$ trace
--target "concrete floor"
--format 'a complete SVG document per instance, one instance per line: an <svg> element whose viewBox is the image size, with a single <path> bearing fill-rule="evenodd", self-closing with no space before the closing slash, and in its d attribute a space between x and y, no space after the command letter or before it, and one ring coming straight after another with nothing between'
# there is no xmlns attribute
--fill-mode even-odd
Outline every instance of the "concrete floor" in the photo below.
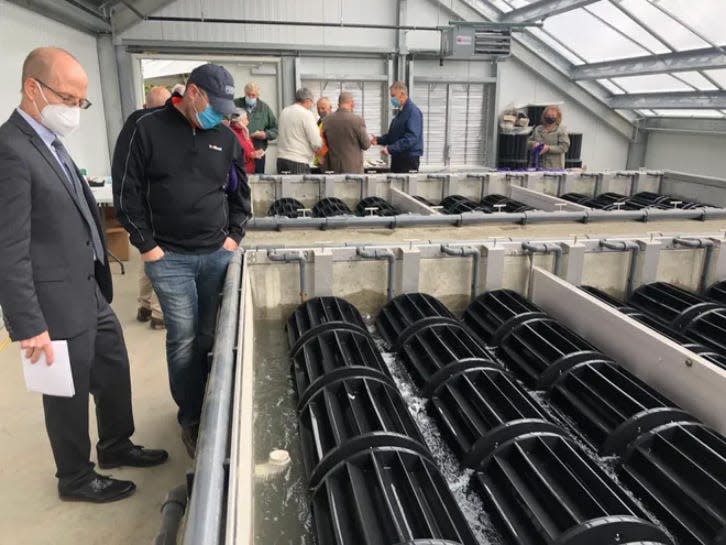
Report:
<svg viewBox="0 0 726 545"><path fill-rule="evenodd" d="M118 478L133 480L137 486L137 492L130 498L107 505L96 505L61 502L57 496L54 464L45 430L40 395L25 392L18 346L13 344L0 349L0 412L3 416L0 422L0 543L12 543L16 545L122 545L151 543L159 528L161 504L168 490L182 483L187 469L192 464L181 443L175 416L175 406L169 392L164 351L165 332L151 330L148 325L135 321L139 263L138 252L132 252L132 261L127 263L126 275L120 275L118 265L113 265L115 294L114 308L122 324L130 356L134 411L137 433L132 437L136 443L151 447L168 449L170 460L160 467L147 469L120 469L107 472ZM91 412L91 436L94 446L96 439L95 414ZM0 348L6 336L5 329L0 329Z"/></svg>

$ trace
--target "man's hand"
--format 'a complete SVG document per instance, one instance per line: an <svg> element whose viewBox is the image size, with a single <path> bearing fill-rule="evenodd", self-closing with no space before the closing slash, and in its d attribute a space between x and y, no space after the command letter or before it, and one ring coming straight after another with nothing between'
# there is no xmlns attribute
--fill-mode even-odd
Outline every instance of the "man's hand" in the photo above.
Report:
<svg viewBox="0 0 726 545"><path fill-rule="evenodd" d="M541 150L540 153L540 155L543 155L550 151L550 146L548 145L544 145Z"/></svg>
<svg viewBox="0 0 726 545"><path fill-rule="evenodd" d="M265 140L267 139L267 135L265 131L259 131L254 132L250 136L254 139L261 140Z"/></svg>
<svg viewBox="0 0 726 545"><path fill-rule="evenodd" d="M54 360L53 350L50 337L47 330L42 333L32 338L20 341L21 350L25 350L25 357L30 359L33 364L37 363L42 353L45 353L46 361L48 366L52 365Z"/></svg>
<svg viewBox="0 0 726 545"><path fill-rule="evenodd" d="M228 237L227 237L224 242L223 247L225 250L232 252L238 249L238 243L233 240L232 238Z"/></svg>
<svg viewBox="0 0 726 545"><path fill-rule="evenodd" d="M385 147L383 147L382 151L383 155L390 156L390 153L387 146Z"/></svg>
<svg viewBox="0 0 726 545"><path fill-rule="evenodd" d="M159 246L155 246L152 250L141 254L142 261L147 262L154 262L159 260L163 258L165 254L163 250Z"/></svg>
<svg viewBox="0 0 726 545"><path fill-rule="evenodd" d="M370 140L372 145L377 145L378 141L377 137L372 135Z"/></svg>
<svg viewBox="0 0 726 545"><path fill-rule="evenodd" d="M265 150L259 149L261 150L255 150L252 155L253 158L258 159L262 158L265 154Z"/></svg>

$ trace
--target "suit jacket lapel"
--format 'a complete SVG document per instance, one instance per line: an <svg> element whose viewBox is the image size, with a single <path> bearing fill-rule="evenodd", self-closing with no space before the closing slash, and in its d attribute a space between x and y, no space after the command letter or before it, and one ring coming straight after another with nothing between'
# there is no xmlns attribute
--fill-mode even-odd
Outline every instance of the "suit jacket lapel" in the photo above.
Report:
<svg viewBox="0 0 726 545"><path fill-rule="evenodd" d="M68 193L75 206L82 213L73 188L69 179L63 168L41 138L34 131L30 138L31 142L55 173Z"/></svg>

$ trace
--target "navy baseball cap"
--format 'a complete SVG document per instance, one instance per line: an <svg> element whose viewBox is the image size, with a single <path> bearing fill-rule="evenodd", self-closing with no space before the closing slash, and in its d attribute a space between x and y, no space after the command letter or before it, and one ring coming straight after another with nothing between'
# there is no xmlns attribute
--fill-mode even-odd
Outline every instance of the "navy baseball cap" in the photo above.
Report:
<svg viewBox="0 0 726 545"><path fill-rule="evenodd" d="M210 104L215 111L222 115L230 115L235 113L234 95L235 93L233 76L222 66L209 63L199 66L192 71L187 81L187 84L192 83L196 85L207 93Z"/></svg>

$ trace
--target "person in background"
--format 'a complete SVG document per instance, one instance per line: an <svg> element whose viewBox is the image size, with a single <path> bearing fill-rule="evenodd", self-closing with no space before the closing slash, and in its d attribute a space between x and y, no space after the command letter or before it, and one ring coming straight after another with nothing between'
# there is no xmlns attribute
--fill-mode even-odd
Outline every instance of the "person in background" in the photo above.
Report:
<svg viewBox="0 0 726 545"><path fill-rule="evenodd" d="M324 118L332 112L332 103L328 97L322 97L317 101L316 106L318 114L318 119L317 123L319 127L322 125Z"/></svg>
<svg viewBox="0 0 726 545"><path fill-rule="evenodd" d="M278 126L276 117L269 106L259 98L260 90L256 82L251 82L246 84L244 89L245 97L235 99L235 105L244 108L247 112L249 121L248 129L256 150L266 150L268 146L269 141L274 140L278 137ZM264 173L266 160L264 154L256 160L256 164L255 173L260 174Z"/></svg>
<svg viewBox="0 0 726 545"><path fill-rule="evenodd" d="M181 83L178 83L173 86L171 90L171 94L174 96L182 97L184 95L185 89L185 85Z"/></svg>
<svg viewBox="0 0 726 545"><path fill-rule="evenodd" d="M96 448L100 468L107 469L123 466L148 467L166 462L168 452L135 446L129 439L134 432L129 363L121 326L110 304L113 294L112 279L96 201L61 139L79 128L81 111L91 106L87 98L88 75L75 57L65 50L47 47L33 50L22 65L21 104L0 128L0 300L9 337L19 342L21 351L36 365L56 365L57 353L51 341L66 341L75 393L72 397L43 395L45 423L57 469L58 491L61 500L101 503L115 501L133 494L135 483L98 474L90 460L89 413L89 394L93 394L99 439ZM39 363L42 354L46 363Z"/></svg>
<svg viewBox="0 0 726 545"><path fill-rule="evenodd" d="M130 241L139 249L144 266L162 305L167 332L166 344L168 371L172 395L179 408L178 415L182 440L190 456L194 457L208 372L208 354L212 349L219 296L222 289L227 267L244 234L244 226L250 216L250 189L243 166L242 150L235 135L222 124L223 116L235 113L233 78L224 67L205 63L190 73L183 98L174 97L161 109L134 112L126 122L117 141L112 164L114 203L119 220L130 234Z"/></svg>
<svg viewBox="0 0 726 545"><path fill-rule="evenodd" d="M328 97L321 97L316 104L318 115L318 119L317 124L321 132L321 136L323 141L321 148L316 151L313 163L314 165L324 171L330 170L326 162L326 158L328 151L328 146L322 131L323 120L332 112L332 105Z"/></svg>
<svg viewBox="0 0 726 545"><path fill-rule="evenodd" d="M310 173L310 163L313 159L315 152L322 147L322 139L313 114L311 110L313 103L313 96L310 90L306 88L297 89L295 96L296 103L285 108L281 113L279 123L278 151L277 168L278 173L303 174Z"/></svg>
<svg viewBox="0 0 726 545"><path fill-rule="evenodd" d="M140 270L139 283L139 288L137 318L138 322L150 322L151 329L164 329L163 313L157 297L154 291L150 280L142 267ZM153 86L147 91L144 106L145 109L151 109L162 107L171 96L170 92L167 88L160 86Z"/></svg>
<svg viewBox="0 0 726 545"><path fill-rule="evenodd" d="M400 110L392 121L388 133L381 136L372 138L372 145L383 145L382 154L391 156L391 171L395 173L406 173L419 170L420 158L423 154L423 116L420 110L411 100L408 95L408 89L405 83L397 80L390 88L391 105Z"/></svg>
<svg viewBox="0 0 726 545"><path fill-rule="evenodd" d="M327 159L327 168L337 173L363 173L363 151L369 149L371 142L363 117L353 114L355 105L352 93L348 92L342 92L339 97L339 103L338 110L324 119L323 124L323 133L329 147Z"/></svg>
<svg viewBox="0 0 726 545"><path fill-rule="evenodd" d="M163 106L167 100L171 97L171 92L166 87L160 86L152 86L147 91L145 97L144 109L151 109Z"/></svg>
<svg viewBox="0 0 726 545"><path fill-rule="evenodd" d="M569 136L565 127L562 123L562 113L560 108L555 105L550 105L545 108L542 115L541 124L535 127L528 141L528 145L531 150L539 150L540 158L539 168L550 169L564 169L565 165L565 156L570 146L570 141Z"/></svg>
<svg viewBox="0 0 726 545"><path fill-rule="evenodd" d="M264 154L264 150L256 150L249 134L248 125L249 122L247 112L241 108L236 108L236 112L231 115L229 121L225 123L236 135L244 153L244 157L245 171L249 174L255 173L255 161Z"/></svg>

